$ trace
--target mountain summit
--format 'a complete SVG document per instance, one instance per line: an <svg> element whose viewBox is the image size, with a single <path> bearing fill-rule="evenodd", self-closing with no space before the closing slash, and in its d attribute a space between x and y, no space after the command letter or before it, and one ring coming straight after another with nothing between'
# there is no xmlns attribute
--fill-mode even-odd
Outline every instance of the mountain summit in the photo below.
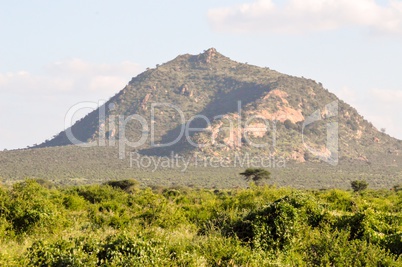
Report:
<svg viewBox="0 0 402 267"><path fill-rule="evenodd" d="M197 154L206 157L219 157L231 160L236 155L279 157L298 162L323 160L335 163L339 160L358 160L369 163L379 159L385 160L398 156L402 147L401 142L379 131L353 108L338 98L314 80L286 75L273 70L234 61L221 54L213 47L198 55L181 55L168 62L147 70L131 80L126 87L101 106L52 139L44 142L36 147L65 146L75 144L88 144L96 146L117 146L123 151L137 151L142 154L160 156L168 155L173 152L179 154Z"/></svg>

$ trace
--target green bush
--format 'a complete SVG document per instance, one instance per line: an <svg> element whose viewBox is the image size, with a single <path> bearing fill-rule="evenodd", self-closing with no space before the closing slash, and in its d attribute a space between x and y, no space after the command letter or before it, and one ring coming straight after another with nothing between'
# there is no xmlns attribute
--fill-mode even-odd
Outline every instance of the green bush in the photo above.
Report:
<svg viewBox="0 0 402 267"><path fill-rule="evenodd" d="M112 264L115 266L136 266L140 267L145 266L164 266L168 260L168 254L165 245L160 242L141 236L131 237L125 234L119 234L117 235L109 236L102 244L97 254L98 265L109 266Z"/></svg>
<svg viewBox="0 0 402 267"><path fill-rule="evenodd" d="M328 206L333 210L346 211L350 212L354 210L356 205L355 202L352 197L351 193L344 191L336 189L333 190L325 191L321 194L321 198L328 202Z"/></svg>
<svg viewBox="0 0 402 267"><path fill-rule="evenodd" d="M388 250L392 253L399 256L402 254L402 233L399 233L395 234L386 236L382 242L382 246Z"/></svg>
<svg viewBox="0 0 402 267"><path fill-rule="evenodd" d="M116 190L112 187L108 185L92 185L94 186L78 187L73 190L78 194L78 195L82 197L87 201L93 204L98 203L100 203L104 201L113 200L119 201L124 204L127 200L127 194L126 194L120 190Z"/></svg>
<svg viewBox="0 0 402 267"><path fill-rule="evenodd" d="M288 197L283 198L278 200L271 204L267 207L255 212L252 212L245 217L234 226L234 231L239 238L245 242L252 244L253 247L265 250L274 249L283 249L291 243L298 230L297 228L298 212L296 208L292 203L292 199Z"/></svg>
<svg viewBox="0 0 402 267"><path fill-rule="evenodd" d="M58 208L59 202L59 192L51 191L41 186L34 180L27 180L25 181L14 185L10 193L10 197L9 202L5 204L7 210L5 216L17 233L21 233L29 231L36 227L42 228L51 231L56 229L52 226L63 223L62 215L63 209Z"/></svg>
<svg viewBox="0 0 402 267"><path fill-rule="evenodd" d="M401 262L399 259L397 264L396 262L396 257L390 254L385 250L377 246L366 241L358 240L349 241L349 233L346 231L334 231L328 228L324 231L318 232L311 232L308 239L305 244L307 246L303 249L304 261L307 266L400 266Z"/></svg>
<svg viewBox="0 0 402 267"><path fill-rule="evenodd" d="M97 260L92 251L87 251L86 249L88 246L79 239L72 239L68 240L59 240L54 243L49 244L42 241L38 241L34 242L32 246L28 249L28 253L27 257L29 266L42 267L76 266L79 267L96 266Z"/></svg>
<svg viewBox="0 0 402 267"><path fill-rule="evenodd" d="M63 198L63 204L65 207L66 208L72 210L76 210L76 211L85 209L87 203L84 198L80 196L76 193L69 193L71 194L66 194Z"/></svg>

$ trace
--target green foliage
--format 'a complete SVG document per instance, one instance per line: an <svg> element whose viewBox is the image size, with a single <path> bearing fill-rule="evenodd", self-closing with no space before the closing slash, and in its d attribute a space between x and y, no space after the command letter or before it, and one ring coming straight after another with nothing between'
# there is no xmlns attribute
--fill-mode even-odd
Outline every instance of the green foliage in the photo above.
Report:
<svg viewBox="0 0 402 267"><path fill-rule="evenodd" d="M349 241L349 235L347 231L333 231L327 228L320 234L313 230L309 236L309 240L306 241L304 250L304 261L307 266L398 266L402 262L399 260L395 260L395 256L389 253L384 249L365 241L357 240Z"/></svg>
<svg viewBox="0 0 402 267"><path fill-rule="evenodd" d="M402 197L398 191L367 191L362 195L340 190L304 191L285 188L263 187L253 187L249 189L215 190L180 188L166 188L156 192L149 188L136 190L134 194L110 185L82 186L63 189L50 189L42 186L33 180L26 180L8 189L0 187L0 266L203 266L402 266L402 211L399 207Z"/></svg>
<svg viewBox="0 0 402 267"><path fill-rule="evenodd" d="M72 210L81 210L85 208L86 204L86 203L85 199L81 196L80 196L75 192L71 192L70 194L66 194L63 198L63 204L65 207L66 208Z"/></svg>
<svg viewBox="0 0 402 267"><path fill-rule="evenodd" d="M283 249L291 244L293 238L297 231L296 224L298 214L296 209L286 200L279 200L261 211L252 213L244 218L245 223L240 224L236 228L240 230L238 237L245 241L250 241L255 248L260 248L264 250L271 249Z"/></svg>
<svg viewBox="0 0 402 267"><path fill-rule="evenodd" d="M351 186L354 192L360 192L366 189L367 189L368 185L368 183L366 181L362 180L356 180L351 182Z"/></svg>
<svg viewBox="0 0 402 267"><path fill-rule="evenodd" d="M39 266L43 267L48 266L76 266L78 267L95 266L96 260L93 254L96 248L91 248L86 244L83 243L82 239L71 239L67 240L61 239L53 243L46 243L42 241L37 241L32 244L32 246L28 249L28 253L27 257L28 261L28 266Z"/></svg>
<svg viewBox="0 0 402 267"><path fill-rule="evenodd" d="M243 218L238 221L234 226L234 231L240 239L251 244L255 248L259 248L265 250L284 250L297 240L300 229L306 223L312 226L318 226L323 218L323 210L316 203L315 199L305 195L296 195L286 196L276 201L264 208L251 212Z"/></svg>
<svg viewBox="0 0 402 267"><path fill-rule="evenodd" d="M321 195L324 200L330 204L327 205L330 205L331 209L350 212L354 209L356 204L353 199L352 194L349 192L336 189L332 190L324 191Z"/></svg>
<svg viewBox="0 0 402 267"><path fill-rule="evenodd" d="M9 195L9 201L5 205L3 213L12 226L13 230L18 233L23 233L31 230L35 227L47 229L48 226L64 222L61 218L63 209L58 209L59 202L57 198L59 193L48 190L40 185L34 180L27 180L25 181L14 185Z"/></svg>
<svg viewBox="0 0 402 267"><path fill-rule="evenodd" d="M146 266L162 266L167 260L167 253L164 245L159 242L141 237L132 238L124 234L108 237L97 254L98 264L104 265L108 265L111 263L123 266L139 266L137 267Z"/></svg>
<svg viewBox="0 0 402 267"><path fill-rule="evenodd" d="M93 204L111 200L120 201L126 201L127 197L127 196L107 185L95 185L91 186L83 187L78 187L74 189L77 194L82 197L87 201Z"/></svg>
<svg viewBox="0 0 402 267"><path fill-rule="evenodd" d="M382 241L383 244L382 245L392 253L400 256L402 253L402 233L396 233L398 234L389 235L385 237Z"/></svg>

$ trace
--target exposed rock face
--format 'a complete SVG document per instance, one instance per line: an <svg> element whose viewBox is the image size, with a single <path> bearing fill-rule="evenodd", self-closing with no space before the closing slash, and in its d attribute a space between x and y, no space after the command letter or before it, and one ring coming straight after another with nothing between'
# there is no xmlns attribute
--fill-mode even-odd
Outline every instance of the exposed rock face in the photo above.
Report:
<svg viewBox="0 0 402 267"><path fill-rule="evenodd" d="M188 85L187 84L183 84L180 88L180 94L187 96L189 96L191 93L192 95L192 93L188 87Z"/></svg>
<svg viewBox="0 0 402 267"><path fill-rule="evenodd" d="M260 138L264 137L267 132L268 132L268 128L269 126L263 123L251 123L244 128L244 134L251 135L251 136Z"/></svg>
<svg viewBox="0 0 402 267"><path fill-rule="evenodd" d="M147 109L147 104L151 97L151 93L148 93L148 95L147 93L141 102L141 109L144 111L148 110Z"/></svg>
<svg viewBox="0 0 402 267"><path fill-rule="evenodd" d="M242 141L245 138L252 137L263 138L268 131L268 125L261 123L251 123L247 126L243 127L239 125L234 126L224 125L223 121L219 121L218 123L214 125L207 128L207 130L211 132L211 145L220 144L225 146L230 149L242 148ZM234 121L238 118L234 115L229 116L231 117L227 116L223 119L231 119L229 120Z"/></svg>
<svg viewBox="0 0 402 267"><path fill-rule="evenodd" d="M290 105L287 99L288 93L281 90L275 90L271 91L264 96L263 100L270 104L269 102L276 102L275 106L269 105L274 109L271 111L264 109L255 113L256 115L260 115L266 119L274 121L274 120L282 122L289 120L293 123L298 123L296 122L304 121L304 116L302 115L302 111L299 107L296 109Z"/></svg>
<svg viewBox="0 0 402 267"><path fill-rule="evenodd" d="M254 113L258 115L259 115L266 119L273 121L277 121L284 122L287 120L289 120L294 123L299 122L304 120L304 116L302 114L300 110L296 110L292 108L284 106L279 105L278 107L277 105L277 111L274 112L270 112L266 110L263 110L259 112Z"/></svg>
<svg viewBox="0 0 402 267"><path fill-rule="evenodd" d="M213 58L214 58L217 53L217 52L215 48L211 48L207 50L204 53L199 56L200 60L204 63L207 64L211 63Z"/></svg>
<svg viewBox="0 0 402 267"><path fill-rule="evenodd" d="M183 84L180 88L179 90L180 94L191 97L193 97L193 91L188 88L190 87L186 84Z"/></svg>
<svg viewBox="0 0 402 267"><path fill-rule="evenodd" d="M180 93L183 95L185 95L189 94L189 90L187 84L183 84L180 89Z"/></svg>
<svg viewBox="0 0 402 267"><path fill-rule="evenodd" d="M300 163L307 161L305 159L305 152L304 150L300 148L296 148L291 154L291 159L297 162L301 162Z"/></svg>
<svg viewBox="0 0 402 267"><path fill-rule="evenodd" d="M266 94L263 98L265 100L272 97L276 97L280 99L282 103L289 104L287 100L285 99L288 97L288 93L287 93L284 91L278 90L280 89L275 89Z"/></svg>

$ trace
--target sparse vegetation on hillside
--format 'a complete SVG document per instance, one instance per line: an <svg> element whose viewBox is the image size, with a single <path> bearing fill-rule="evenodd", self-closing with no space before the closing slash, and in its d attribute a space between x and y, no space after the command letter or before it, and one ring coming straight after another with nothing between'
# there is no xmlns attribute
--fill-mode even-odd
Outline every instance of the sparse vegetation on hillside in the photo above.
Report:
<svg viewBox="0 0 402 267"><path fill-rule="evenodd" d="M104 147L83 148L72 146L62 147L0 152L0 182L9 185L27 178L38 178L46 180L58 186L75 185L100 184L112 180L125 180L134 178L138 180L142 186L189 186L199 188L222 188L229 189L235 187L248 187L246 183L239 173L252 166L238 164L234 167L226 168L217 168L191 165L185 170L183 165L178 168L173 166L165 168L155 168L151 166L147 168L139 168L134 164L130 165L130 157L128 153L125 159L119 160L118 155L118 150ZM273 164L271 168L266 168L272 174L267 183L282 186L288 186L307 189L334 188L350 189L350 181L365 179L372 189L391 189L394 185L402 183L402 158L395 162L392 155L380 156L376 160L377 164L368 164L363 161L340 161L339 166L330 166L325 163L310 163L296 164L292 162L277 166Z"/></svg>
<svg viewBox="0 0 402 267"><path fill-rule="evenodd" d="M121 189L126 187L127 181L114 181L109 183L118 186L98 185L51 189L33 180L27 180L10 187L0 187L0 266L206 266L402 266L402 225L401 192L387 190L381 191L366 190L363 194L354 194L350 191L332 190L312 191L270 187L254 187L250 189L212 190L182 188L138 188L130 193ZM129 183L135 186L135 181Z"/></svg>
<svg viewBox="0 0 402 267"><path fill-rule="evenodd" d="M376 129L353 108L339 99L314 80L285 75L269 69L241 63L231 60L211 48L198 55L182 55L154 69L150 69L132 79L129 84L106 103L105 118L100 117L103 113L98 110L90 113L72 127L72 133L82 142L96 142L101 138L112 141L121 139L138 140L147 132L137 120L131 120L126 126L124 131L119 126L119 122L108 118L127 117L134 114L142 116L153 131L154 142L165 144L179 137L182 125L195 116L202 116L211 122L209 126L204 119L194 120L191 125L194 129L210 126L206 132L191 132L191 142L208 145L198 151L184 137L172 147L151 147L150 139L140 147L126 149L136 149L147 155L161 156L170 155L171 151L181 154L191 154L196 151L205 156L216 156L233 158L235 153L246 153L261 156L277 155L292 161L302 162L306 160L317 161L317 157L305 157L305 144L328 157L334 156L326 150L327 128L328 123L338 122L339 128L339 152L343 160L356 159L368 162L376 161L376 155L390 154L396 156L402 148L401 143ZM63 146L71 144L64 131L37 147ZM152 103L169 103L183 111L184 121L176 109L165 105L158 105L152 111ZM304 125L305 120L315 113L318 117L308 125ZM247 121L252 117L262 118L270 124L265 126L258 120ZM238 121L238 101L241 102L241 117ZM336 103L336 107L332 110L327 106ZM269 144L256 147L251 144ZM304 143L302 143L302 129ZM232 125L234 130L227 126Z"/></svg>

